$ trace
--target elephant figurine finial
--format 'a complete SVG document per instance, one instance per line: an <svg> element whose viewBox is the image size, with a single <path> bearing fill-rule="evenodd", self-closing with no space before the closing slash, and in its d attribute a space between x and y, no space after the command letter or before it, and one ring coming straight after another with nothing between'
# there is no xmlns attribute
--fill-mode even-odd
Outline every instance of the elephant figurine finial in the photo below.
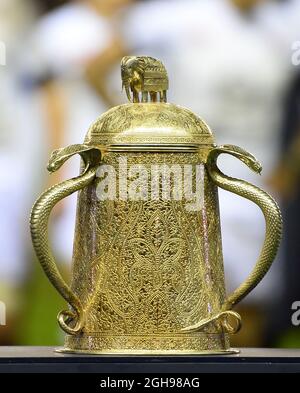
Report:
<svg viewBox="0 0 300 393"><path fill-rule="evenodd" d="M166 102L167 100L168 78L167 72L162 62L152 57L142 56L124 56L121 62L122 89L124 87L129 101L136 103L141 102L148 102L150 97L150 102Z"/></svg>

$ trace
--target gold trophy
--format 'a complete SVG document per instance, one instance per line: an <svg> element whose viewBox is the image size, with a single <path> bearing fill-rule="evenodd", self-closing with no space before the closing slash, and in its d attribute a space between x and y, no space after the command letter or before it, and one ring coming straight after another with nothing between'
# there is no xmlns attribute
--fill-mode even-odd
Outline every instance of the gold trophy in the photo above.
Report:
<svg viewBox="0 0 300 393"><path fill-rule="evenodd" d="M83 144L77 144L52 152L48 167L49 172L57 171L72 155L80 154L82 161L80 175L51 187L40 196L33 207L31 217L31 231L33 244L38 258L48 278L70 307L58 314L58 323L67 334L62 352L97 354L216 354L235 352L230 347L229 336L240 329L241 317L231 309L256 286L268 271L275 257L280 242L282 222L279 208L271 196L255 186L244 181L226 176L218 168L217 159L220 154L229 154L237 158L258 174L263 169L255 157L239 147L231 145L216 146L212 132L204 121L188 110L167 102L168 77L164 65L153 57L124 57L121 66L122 82L131 103L114 107L99 117L89 129ZM266 235L259 259L246 281L227 297L225 291L218 197L218 186L247 199L260 206L266 221ZM60 275L49 247L47 232L48 219L52 209L59 201L77 191L79 192L73 254L71 284L67 284Z"/></svg>

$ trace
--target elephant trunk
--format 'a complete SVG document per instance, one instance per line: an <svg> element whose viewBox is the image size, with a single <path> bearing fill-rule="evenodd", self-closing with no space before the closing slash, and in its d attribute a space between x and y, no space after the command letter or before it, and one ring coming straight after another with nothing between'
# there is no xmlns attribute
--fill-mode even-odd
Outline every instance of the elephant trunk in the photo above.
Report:
<svg viewBox="0 0 300 393"><path fill-rule="evenodd" d="M124 78L123 81L122 85L122 89L124 89L125 87L126 94L129 101L131 102L133 101L130 90L130 84L128 80Z"/></svg>

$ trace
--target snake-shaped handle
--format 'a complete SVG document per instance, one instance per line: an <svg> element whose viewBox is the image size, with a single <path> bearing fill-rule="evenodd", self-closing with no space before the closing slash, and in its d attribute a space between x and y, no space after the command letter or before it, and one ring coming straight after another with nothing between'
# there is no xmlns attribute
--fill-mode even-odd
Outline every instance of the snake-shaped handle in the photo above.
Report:
<svg viewBox="0 0 300 393"><path fill-rule="evenodd" d="M208 173L215 184L223 189L232 192L253 202L259 206L263 213L266 223L266 234L262 249L258 260L253 270L245 281L227 298L221 310L230 310L236 304L242 300L263 278L270 268L274 260L280 243L282 228L282 222L281 213L275 200L269 194L257 187L245 181L229 177L223 174L219 169L217 165L217 159L220 154L224 153L229 154L239 159L256 173L261 173L262 167L253 155L236 146L230 145L224 145L211 150L208 156L207 163Z"/></svg>
<svg viewBox="0 0 300 393"><path fill-rule="evenodd" d="M262 250L258 260L253 270L245 282L238 287L226 300L222 306L220 312L206 318L191 326L187 327L181 330L186 333L200 331L208 325L213 324L220 331L232 334L238 332L241 326L241 318L236 312L231 311L232 307L243 299L262 279L269 269L276 255L281 238L282 222L281 214L278 205L271 196L259 188L245 181L228 177L220 171L217 165L217 159L220 154L224 153L232 155L239 159L255 172L260 173L262 169L261 164L256 160L254 156L239 147L231 145L226 145L214 148L209 153L207 159L207 169L210 177L217 186L248 199L257 204L261 209L264 215L266 223L266 234Z"/></svg>
<svg viewBox="0 0 300 393"><path fill-rule="evenodd" d="M48 237L48 223L50 214L53 208L60 200L85 187L91 183L95 177L98 165L101 159L101 153L99 149L95 147L86 145L73 145L66 148L60 149L53 152L49 161L48 171L53 172L60 168L70 157L76 154L80 154L85 165L83 173L78 177L67 180L52 187L45 191L36 201L32 209L30 223L31 235L34 248L39 261L49 280L71 307L71 309L62 311L58 314L58 321L62 329L69 334L75 334L81 331L84 325L84 315L82 305L80 301L62 277L57 267L49 246Z"/></svg>

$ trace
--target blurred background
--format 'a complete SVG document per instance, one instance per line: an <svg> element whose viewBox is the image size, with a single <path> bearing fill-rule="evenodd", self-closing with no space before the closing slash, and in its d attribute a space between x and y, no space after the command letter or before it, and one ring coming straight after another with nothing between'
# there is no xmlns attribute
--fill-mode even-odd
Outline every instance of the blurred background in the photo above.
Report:
<svg viewBox="0 0 300 393"><path fill-rule="evenodd" d="M46 166L51 150L74 143L81 143L90 124L110 107L127 101L121 89L119 60L125 55L148 55L161 59L169 72L170 86L168 100L191 109L205 120L213 130L218 144L227 143L239 145L252 153L263 163L262 177L249 173L249 169L230 157L222 158L221 165L226 173L249 181L267 190L280 202L284 219L284 235L279 254L271 270L263 281L238 307L245 326L233 339L233 346L300 347L300 328L292 324L295 302L300 301L300 142L300 0L78 0L0 0L0 211L0 300L6 306L6 326L0 326L0 345L61 345L64 335L58 328L56 316L63 306L63 301L46 279L33 253L28 226L30 209L38 194L48 186L78 173L79 162L74 159L56 174L48 175ZM257 258L264 238L264 218L256 207L239 197L220 191L220 199L227 291L233 290L247 277ZM76 195L59 204L52 215L51 238L60 269L68 280L70 268L75 214Z"/></svg>

